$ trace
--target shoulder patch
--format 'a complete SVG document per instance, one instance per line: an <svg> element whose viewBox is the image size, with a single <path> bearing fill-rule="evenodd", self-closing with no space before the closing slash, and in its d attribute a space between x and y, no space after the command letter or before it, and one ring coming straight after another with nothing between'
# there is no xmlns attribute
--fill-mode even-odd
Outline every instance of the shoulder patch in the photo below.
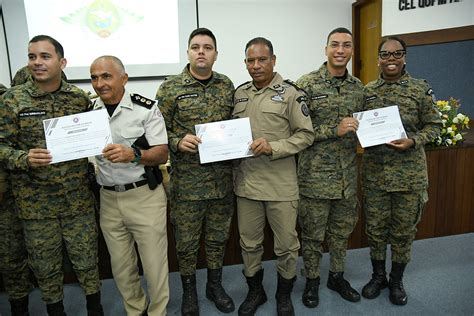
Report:
<svg viewBox="0 0 474 316"><path fill-rule="evenodd" d="M133 103L144 107L148 109L151 109L153 105L154 105L156 101L151 99L149 99L138 94L131 94L130 96Z"/></svg>
<svg viewBox="0 0 474 316"><path fill-rule="evenodd" d="M434 92L432 88L429 88L426 92L427 95L430 96L431 96L432 102L434 104L436 104L437 100L435 96Z"/></svg>
<svg viewBox="0 0 474 316"><path fill-rule="evenodd" d="M371 96L367 96L365 99L366 102L374 100L378 98L377 95L373 95Z"/></svg>
<svg viewBox="0 0 474 316"><path fill-rule="evenodd" d="M305 95L301 95L303 96L300 96L297 98L296 99L297 102L300 103L306 101L307 101L307 97Z"/></svg>

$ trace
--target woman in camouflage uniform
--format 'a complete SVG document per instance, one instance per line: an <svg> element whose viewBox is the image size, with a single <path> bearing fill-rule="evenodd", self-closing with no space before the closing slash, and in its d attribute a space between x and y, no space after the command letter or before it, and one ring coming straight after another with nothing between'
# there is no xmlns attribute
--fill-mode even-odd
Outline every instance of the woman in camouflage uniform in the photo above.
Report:
<svg viewBox="0 0 474 316"><path fill-rule="evenodd" d="M363 287L362 296L371 299L377 297L382 289L388 286L390 291L390 301L397 305L406 305L407 295L404 289L402 279L405 268L410 259L411 246L416 233L416 227L421 217L424 206L427 201L428 178L424 145L439 134L442 124L436 108L432 90L425 80L412 78L405 69L406 61L406 45L402 40L395 37L387 37L379 46L378 60L381 73L380 78L366 85L366 95L365 110L397 105L407 137L382 145L366 148L363 160L364 207L366 214L366 227L373 269L372 279ZM389 281L387 281L385 267L387 244L391 245L392 268Z"/></svg>

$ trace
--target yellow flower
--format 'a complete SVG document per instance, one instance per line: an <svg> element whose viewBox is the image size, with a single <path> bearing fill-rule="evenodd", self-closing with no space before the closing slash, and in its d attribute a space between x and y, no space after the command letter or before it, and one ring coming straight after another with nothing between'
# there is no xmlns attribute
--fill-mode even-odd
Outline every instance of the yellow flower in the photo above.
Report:
<svg viewBox="0 0 474 316"><path fill-rule="evenodd" d="M462 132L464 128L469 128L469 117L461 113L458 113L458 109L460 108L460 101L453 98L448 99L450 100L438 100L436 103L437 109L443 125L440 135L439 135L428 144L435 146L449 146L457 144L462 142L464 133Z"/></svg>

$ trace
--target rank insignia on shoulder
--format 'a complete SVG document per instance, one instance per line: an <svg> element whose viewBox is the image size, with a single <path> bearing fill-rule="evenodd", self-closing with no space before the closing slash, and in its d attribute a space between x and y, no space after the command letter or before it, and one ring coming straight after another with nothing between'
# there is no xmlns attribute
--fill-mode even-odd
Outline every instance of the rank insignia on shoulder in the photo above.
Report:
<svg viewBox="0 0 474 316"><path fill-rule="evenodd" d="M408 83L408 80L404 80L400 81L400 84L404 85Z"/></svg>
<svg viewBox="0 0 474 316"><path fill-rule="evenodd" d="M271 100L278 102L283 102L284 100L284 98L280 95L275 95L271 97Z"/></svg>
<svg viewBox="0 0 474 316"><path fill-rule="evenodd" d="M131 99L133 103L147 108L149 109L155 104L155 100L149 99L138 94L131 94Z"/></svg>

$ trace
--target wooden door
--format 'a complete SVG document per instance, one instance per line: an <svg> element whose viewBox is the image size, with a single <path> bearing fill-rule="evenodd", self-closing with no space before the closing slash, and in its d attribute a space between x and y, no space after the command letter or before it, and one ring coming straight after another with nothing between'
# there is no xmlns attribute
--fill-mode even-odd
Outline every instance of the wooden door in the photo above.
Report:
<svg viewBox="0 0 474 316"><path fill-rule="evenodd" d="M353 74L359 78L364 84L376 79L378 77L377 54L377 49L381 39L382 0L359 0L353 4L353 30L355 46L353 65Z"/></svg>

